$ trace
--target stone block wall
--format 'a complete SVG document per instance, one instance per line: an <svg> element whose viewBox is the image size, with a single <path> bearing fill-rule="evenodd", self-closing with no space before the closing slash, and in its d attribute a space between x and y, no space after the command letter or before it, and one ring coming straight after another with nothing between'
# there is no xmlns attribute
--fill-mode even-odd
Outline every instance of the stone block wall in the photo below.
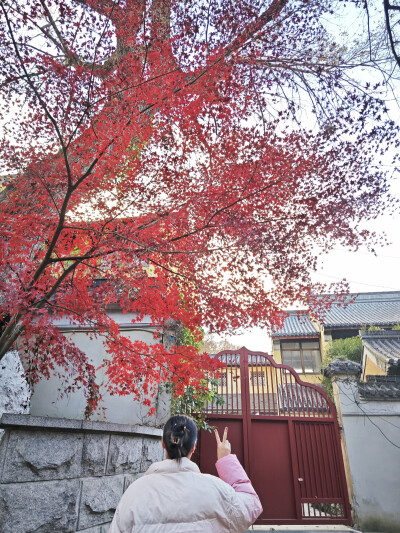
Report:
<svg viewBox="0 0 400 533"><path fill-rule="evenodd" d="M162 460L163 456L161 444L162 430L157 428L75 420L35 417L29 415L3 414L0 425L4 431L0 443L0 531L4 533L60 533L67 532L106 533L119 500L130 483L142 475L152 462Z"/></svg>

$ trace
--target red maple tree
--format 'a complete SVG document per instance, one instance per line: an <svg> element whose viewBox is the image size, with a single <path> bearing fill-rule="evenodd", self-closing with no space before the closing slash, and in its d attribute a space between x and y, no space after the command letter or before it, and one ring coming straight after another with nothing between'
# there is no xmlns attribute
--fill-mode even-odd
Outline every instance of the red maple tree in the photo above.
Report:
<svg viewBox="0 0 400 533"><path fill-rule="evenodd" d="M316 265L315 246L329 248L337 242L355 247L370 237L356 228L359 221L379 213L386 190L386 174L374 164L396 139L397 128L388 118L378 87L358 86L350 76L346 52L329 40L322 19L332 8L332 2L312 0L191 0L30 0L23 2L2 0L0 66L3 173L6 186L1 194L0 356L15 346L28 357L27 369L31 380L74 366L76 374L69 387L86 386L90 412L100 401L96 373L87 356L62 336L53 324L56 318L68 316L73 324L90 326L103 337L110 357L106 362L110 388L118 393L138 392L138 382L150 388L170 377L179 391L190 382L198 384L205 371L214 369L214 363L191 347L164 348L161 344L151 346L127 340L107 313L108 305L117 303L140 320L145 314L162 329L171 319L195 332L204 325L214 332L255 325L271 325L281 320L280 307L296 300L307 300L313 288L309 277ZM147 276L146 266L154 267L155 277Z"/></svg>

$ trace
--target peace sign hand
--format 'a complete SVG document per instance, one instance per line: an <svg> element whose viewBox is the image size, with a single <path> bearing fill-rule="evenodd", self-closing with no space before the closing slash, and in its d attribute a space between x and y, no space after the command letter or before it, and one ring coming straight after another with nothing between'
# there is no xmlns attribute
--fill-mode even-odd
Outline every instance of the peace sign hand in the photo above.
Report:
<svg viewBox="0 0 400 533"><path fill-rule="evenodd" d="M217 458L218 460L230 454L231 452L231 445L227 438L228 429L229 428L225 427L222 442L220 439L219 434L217 429L214 430L215 436L216 436L217 448Z"/></svg>

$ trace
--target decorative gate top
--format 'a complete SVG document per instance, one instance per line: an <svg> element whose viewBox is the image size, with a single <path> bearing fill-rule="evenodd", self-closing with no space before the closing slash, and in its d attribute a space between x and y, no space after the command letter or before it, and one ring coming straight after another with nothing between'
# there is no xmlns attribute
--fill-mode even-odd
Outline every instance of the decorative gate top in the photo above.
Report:
<svg viewBox="0 0 400 533"><path fill-rule="evenodd" d="M213 415L217 414L242 415L243 405L248 406L250 415L288 417L309 417L330 418L334 416L332 404L323 390L318 386L301 381L295 370L286 365L276 363L271 355L261 352L253 352L241 347L241 350L229 350L221 352L214 356L227 365L222 370L217 391L224 399L224 405L209 404L208 413ZM249 398L249 402L242 402L243 395Z"/></svg>

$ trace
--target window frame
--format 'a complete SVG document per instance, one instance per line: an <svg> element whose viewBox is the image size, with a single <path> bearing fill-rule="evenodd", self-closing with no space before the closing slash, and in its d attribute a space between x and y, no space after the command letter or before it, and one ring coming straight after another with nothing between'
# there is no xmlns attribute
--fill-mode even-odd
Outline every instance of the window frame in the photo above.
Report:
<svg viewBox="0 0 400 533"><path fill-rule="evenodd" d="M297 372L301 374L320 374L322 360L321 347L320 339L312 338L307 339L284 339L280 340L280 347L282 364L286 364L292 368ZM305 369L305 365L303 352L310 352L314 352L318 351L319 356L318 363L320 363L319 368L308 370ZM299 351L300 355L301 370L297 370L288 363L284 361L284 351ZM307 343L315 343L316 348L303 348L303 344ZM283 346L285 343L294 345L298 343L299 347L285 348ZM313 356L312 359L313 362Z"/></svg>

